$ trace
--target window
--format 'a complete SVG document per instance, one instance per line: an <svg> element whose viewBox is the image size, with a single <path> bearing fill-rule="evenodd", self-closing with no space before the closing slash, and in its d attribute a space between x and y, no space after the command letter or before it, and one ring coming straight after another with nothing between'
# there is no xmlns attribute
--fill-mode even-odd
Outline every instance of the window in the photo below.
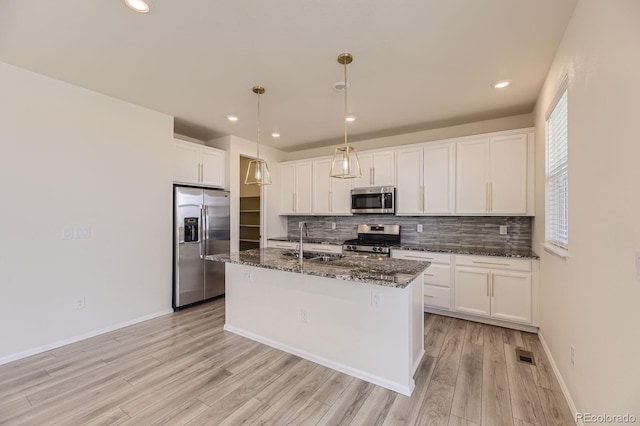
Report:
<svg viewBox="0 0 640 426"><path fill-rule="evenodd" d="M547 243L567 249L569 241L568 216L568 136L567 113L567 90L565 82L547 117L546 124L546 178L545 195L546 205L545 228L545 236Z"/></svg>

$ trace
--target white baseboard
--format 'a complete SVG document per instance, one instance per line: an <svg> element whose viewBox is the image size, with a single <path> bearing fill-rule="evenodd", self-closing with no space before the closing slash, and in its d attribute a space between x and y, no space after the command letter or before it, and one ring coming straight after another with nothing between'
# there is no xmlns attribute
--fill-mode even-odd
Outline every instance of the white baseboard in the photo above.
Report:
<svg viewBox="0 0 640 426"><path fill-rule="evenodd" d="M547 357L551 365L557 380L561 388L562 392L571 411L574 419L577 419L577 415L578 411L572 398L556 363L544 338L541 332L542 331L538 331L538 336ZM577 421L578 426L584 426L582 421Z"/></svg>
<svg viewBox="0 0 640 426"><path fill-rule="evenodd" d="M435 308L428 306L424 306L424 312L440 315L452 317L465 320L483 323L496 326L534 333L538 332L538 327L534 325L529 325L489 318L453 311Z"/></svg>
<svg viewBox="0 0 640 426"><path fill-rule="evenodd" d="M399 393L403 395L410 396L415 386L415 382L412 378L410 386L405 386L388 380L335 362L299 349L255 334L251 332L231 326L225 324L224 330L228 331L280 350L303 358L332 369Z"/></svg>
<svg viewBox="0 0 640 426"><path fill-rule="evenodd" d="M173 312L172 308L165 310L150 314L100 329L91 331L83 334L42 346L25 351L0 358L0 365L21 359L44 352L73 343L93 337L113 331L132 325L165 315Z"/></svg>

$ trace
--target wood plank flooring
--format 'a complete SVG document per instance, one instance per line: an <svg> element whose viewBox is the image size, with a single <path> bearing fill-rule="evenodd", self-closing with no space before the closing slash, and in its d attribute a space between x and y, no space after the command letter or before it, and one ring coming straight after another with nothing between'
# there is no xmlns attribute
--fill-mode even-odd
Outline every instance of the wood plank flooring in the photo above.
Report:
<svg viewBox="0 0 640 426"><path fill-rule="evenodd" d="M224 331L224 299L219 300L0 366L0 425L293 425L487 425L574 425L574 421L536 335L425 313L425 356L416 376L416 388L410 398ZM536 366L518 362L514 347L521 347L534 352Z"/></svg>

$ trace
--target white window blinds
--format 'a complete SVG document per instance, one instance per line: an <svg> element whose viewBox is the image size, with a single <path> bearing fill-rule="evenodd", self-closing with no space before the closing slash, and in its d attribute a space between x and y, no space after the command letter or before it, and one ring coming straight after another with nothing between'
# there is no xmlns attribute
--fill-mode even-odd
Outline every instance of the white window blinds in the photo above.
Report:
<svg viewBox="0 0 640 426"><path fill-rule="evenodd" d="M567 90L565 87L548 117L546 123L546 188L545 192L546 202L546 209L545 232L547 242L564 248L568 249L568 137L567 114Z"/></svg>

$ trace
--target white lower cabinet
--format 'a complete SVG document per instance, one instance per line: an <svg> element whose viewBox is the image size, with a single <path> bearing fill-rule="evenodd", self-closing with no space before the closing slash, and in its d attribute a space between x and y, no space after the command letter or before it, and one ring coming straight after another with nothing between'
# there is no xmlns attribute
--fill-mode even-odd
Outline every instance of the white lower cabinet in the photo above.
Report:
<svg viewBox="0 0 640 426"><path fill-rule="evenodd" d="M468 256L456 255L454 308L457 312L493 318L499 320L529 324L533 323L533 295L532 264L531 260L503 258L491 258L476 256Z"/></svg>
<svg viewBox="0 0 640 426"><path fill-rule="evenodd" d="M392 250L392 257L400 259L429 261L432 264L424 271L424 305L427 307L432 307L440 309L450 310L452 306L451 293L451 285L452 281L451 256L450 254L403 250Z"/></svg>

